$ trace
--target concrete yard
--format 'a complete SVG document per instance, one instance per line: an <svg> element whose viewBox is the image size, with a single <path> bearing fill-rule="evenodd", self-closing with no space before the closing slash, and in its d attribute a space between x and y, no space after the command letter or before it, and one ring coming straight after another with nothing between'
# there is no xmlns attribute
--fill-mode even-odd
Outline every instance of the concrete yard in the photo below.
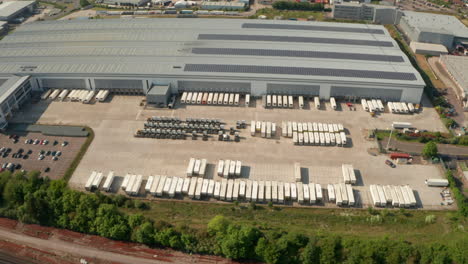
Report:
<svg viewBox="0 0 468 264"><path fill-rule="evenodd" d="M437 209L450 208L441 205L440 188L429 188L423 183L426 178L443 178L440 167L432 165L398 165L394 170L385 164L386 156L373 156L368 153L368 149L377 147L375 142L365 140L365 129L378 128L385 129L390 128L392 121L411 122L415 127L432 131L446 131L433 108L424 103L422 113L412 115L398 115L385 113L373 118L357 104L356 111L350 111L343 102L337 111L332 111L328 104L320 110L312 109L263 109L260 99L250 108L243 107L184 105L177 105L175 109L145 109L139 105L144 97L136 96L114 96L104 103L84 104L73 102L41 102L23 110L14 117L23 122L37 122L45 124L59 124L88 125L95 131L95 138L70 181L72 187L82 190L88 177L93 170L102 171L106 175L109 170L113 170L119 176L123 176L127 173L142 174L145 180L149 175L164 175L184 177L189 158L208 158L208 178L222 179L214 174L215 167L219 159L241 160L243 164L242 177L257 180L274 180L293 183L293 162L300 162L303 169L303 181L319 183L326 189L326 184L342 182L341 163L350 163L358 171L358 184L353 187L359 206L366 207L370 204L369 184L389 184L393 185L408 184L416 191L419 206L428 209ZM250 136L250 127L241 130L242 142L220 142L214 137L208 141L196 140L177 140L133 137L136 130L143 128L143 122L150 116L163 116L207 118L219 118L229 126L235 126L236 120L246 120L249 125L251 120L275 121L279 127L283 121L293 121L335 123L342 123L347 132L348 147L302 146L295 146L290 138L279 137L268 139ZM325 206L334 206L326 202Z"/></svg>

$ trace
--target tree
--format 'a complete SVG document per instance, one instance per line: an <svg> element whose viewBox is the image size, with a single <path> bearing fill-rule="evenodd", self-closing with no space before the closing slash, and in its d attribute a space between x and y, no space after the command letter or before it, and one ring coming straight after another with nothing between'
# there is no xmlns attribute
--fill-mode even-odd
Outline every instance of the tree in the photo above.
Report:
<svg viewBox="0 0 468 264"><path fill-rule="evenodd" d="M319 263L320 261L320 249L317 245L317 239L310 239L308 243L304 249L301 255L301 257L302 263L307 264L312 264Z"/></svg>
<svg viewBox="0 0 468 264"><path fill-rule="evenodd" d="M83 7L89 6L90 4L88 0L80 0L80 6Z"/></svg>
<svg viewBox="0 0 468 264"><path fill-rule="evenodd" d="M144 221L144 216L142 214L138 213L136 214L132 214L129 216L128 217L128 223L130 228L132 229L136 228L136 227L141 225Z"/></svg>
<svg viewBox="0 0 468 264"><path fill-rule="evenodd" d="M228 228L230 224L229 220L225 218L225 217L221 215L218 215L211 219L207 226L208 232L210 235L214 235L218 233L218 232L225 233Z"/></svg>
<svg viewBox="0 0 468 264"><path fill-rule="evenodd" d="M260 236L259 230L253 227L244 225L240 226L234 225L230 225L225 236L220 233L217 233L222 236L219 240L222 254L228 258L235 259L250 259L254 257L255 253L254 249L257 242Z"/></svg>
<svg viewBox="0 0 468 264"><path fill-rule="evenodd" d="M320 244L321 251L320 258L320 262L323 263L328 263L332 264L336 263L340 263L339 258L340 257L341 243L340 239L337 237L332 236L328 236L321 239Z"/></svg>
<svg viewBox="0 0 468 264"><path fill-rule="evenodd" d="M436 143L431 141L431 142L426 143L422 151L422 156L425 158L432 158L437 156L438 152L438 151Z"/></svg>
<svg viewBox="0 0 468 264"><path fill-rule="evenodd" d="M139 243L142 243L150 245L154 243L154 228L151 222L145 222L137 228L134 232L134 240Z"/></svg>
<svg viewBox="0 0 468 264"><path fill-rule="evenodd" d="M117 209L116 205L105 204L101 204L98 209L96 215L94 222L95 229L98 234L105 237L113 239L122 240L128 240L130 236L130 229L128 223L126 219Z"/></svg>

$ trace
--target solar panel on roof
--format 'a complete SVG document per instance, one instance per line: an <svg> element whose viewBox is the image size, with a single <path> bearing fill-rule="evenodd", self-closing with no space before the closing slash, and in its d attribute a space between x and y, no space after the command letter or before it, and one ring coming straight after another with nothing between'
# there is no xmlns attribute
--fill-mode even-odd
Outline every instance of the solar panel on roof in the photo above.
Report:
<svg viewBox="0 0 468 264"><path fill-rule="evenodd" d="M331 52L311 51L289 50L258 49L251 49L229 48L193 48L191 53L198 54L223 55L233 55L256 56L292 57L318 58L337 59L346 59L355 60L374 61L397 62L404 62L403 57L399 56L386 55L370 54L348 53L342 52Z"/></svg>
<svg viewBox="0 0 468 264"><path fill-rule="evenodd" d="M212 64L186 64L183 71L192 72L218 72L241 73L277 74L296 75L322 76L337 77L364 78L381 79L404 80L416 80L416 76L412 73L377 71L360 70L340 69L315 68L297 67L268 66L248 65L234 65Z"/></svg>
<svg viewBox="0 0 468 264"><path fill-rule="evenodd" d="M343 32L354 33L361 33L380 34L384 34L384 31L380 29L358 28L344 27L329 26L307 25L300 25L278 24L274 24L252 23L243 23L241 28L246 28L269 29L277 29L298 30L302 30L325 31Z"/></svg>
<svg viewBox="0 0 468 264"><path fill-rule="evenodd" d="M393 43L389 41L364 40L346 39L325 38L315 37L301 37L279 36L254 35L222 34L199 34L198 37L199 40L228 40L251 41L261 41L284 42L299 42L310 43L333 44L358 45L365 46L388 47L393 47Z"/></svg>

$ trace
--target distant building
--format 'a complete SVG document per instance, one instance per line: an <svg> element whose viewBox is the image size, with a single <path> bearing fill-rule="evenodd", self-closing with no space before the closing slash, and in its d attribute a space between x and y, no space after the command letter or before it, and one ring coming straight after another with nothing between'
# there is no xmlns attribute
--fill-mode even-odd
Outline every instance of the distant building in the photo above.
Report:
<svg viewBox="0 0 468 264"><path fill-rule="evenodd" d="M399 26L409 39L412 41L427 43L440 44L445 46L450 50L456 45L460 44L466 47L468 46L468 28L460 21L456 17L447 15L441 15L429 13L414 12L406 10L400 20Z"/></svg>
<svg viewBox="0 0 468 264"><path fill-rule="evenodd" d="M217 2L207 1L203 1L201 4L201 9L210 10L241 10L245 8L245 3L239 2L233 2L221 1Z"/></svg>
<svg viewBox="0 0 468 264"><path fill-rule="evenodd" d="M0 4L0 21L5 21L12 22L17 18L25 14L31 13L33 12L36 5L36 1L8 1L10 2L5 2Z"/></svg>
<svg viewBox="0 0 468 264"><path fill-rule="evenodd" d="M151 1L149 0L104 0L103 3L104 4L108 5L123 6L142 6Z"/></svg>
<svg viewBox="0 0 468 264"><path fill-rule="evenodd" d="M423 43L419 42L411 41L410 46L411 50L416 54L422 54L427 55L438 56L448 54L448 51L446 47L440 44Z"/></svg>
<svg viewBox="0 0 468 264"><path fill-rule="evenodd" d="M364 4L356 3L343 3L341 4L335 4L333 8L333 18L340 19L363 20L371 21L378 24L397 24L399 19L401 16L401 12L397 8L393 6L377 5Z"/></svg>

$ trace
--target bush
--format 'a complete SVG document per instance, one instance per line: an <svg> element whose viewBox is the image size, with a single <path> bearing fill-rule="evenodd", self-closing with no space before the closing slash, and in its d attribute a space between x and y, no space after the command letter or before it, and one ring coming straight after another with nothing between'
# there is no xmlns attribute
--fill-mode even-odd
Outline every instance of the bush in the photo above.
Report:
<svg viewBox="0 0 468 264"><path fill-rule="evenodd" d="M435 223L435 215L427 215L425 218L425 222L426 224L430 224Z"/></svg>
<svg viewBox="0 0 468 264"><path fill-rule="evenodd" d="M427 143L424 147L422 151L422 156L427 159L435 157L438 155L438 151L436 143L431 141L432 142Z"/></svg>

